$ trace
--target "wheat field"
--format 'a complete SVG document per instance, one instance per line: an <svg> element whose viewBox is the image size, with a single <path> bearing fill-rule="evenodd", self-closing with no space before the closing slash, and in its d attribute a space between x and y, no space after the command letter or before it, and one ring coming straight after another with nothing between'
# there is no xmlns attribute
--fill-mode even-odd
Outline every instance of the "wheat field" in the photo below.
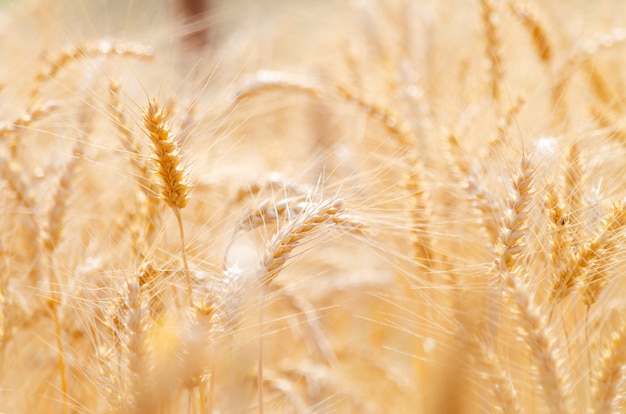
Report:
<svg viewBox="0 0 626 414"><path fill-rule="evenodd" d="M0 198L0 413L618 413L626 411L626 278L626 180L626 7L618 0L424 0L232 0L132 0L33 0L0 2Z"/></svg>

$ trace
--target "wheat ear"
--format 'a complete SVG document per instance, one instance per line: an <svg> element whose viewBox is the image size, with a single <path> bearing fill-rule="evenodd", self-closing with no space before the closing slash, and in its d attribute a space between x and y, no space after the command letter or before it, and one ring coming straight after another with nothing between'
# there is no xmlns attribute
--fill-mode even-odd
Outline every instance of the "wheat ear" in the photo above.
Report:
<svg viewBox="0 0 626 414"><path fill-rule="evenodd" d="M66 166L60 178L59 183L52 200L52 205L48 212L48 218L42 233L43 245L48 254L47 255L49 263L50 275L50 283L54 285L55 289L59 287L59 281L52 265L52 257L61 239L64 221L67 205L67 201L72 192L72 185L78 173L77 167L82 155L84 143L79 141L73 152L73 157ZM63 394L64 404L64 410L68 410L67 381L64 354L63 340L61 336L62 330L58 307L61 302L56 293L53 293L48 303L55 328L55 332L58 351L58 362L61 379L61 390Z"/></svg>
<svg viewBox="0 0 626 414"><path fill-rule="evenodd" d="M552 413L564 414L569 413L569 398L566 387L565 367L555 342L555 333L550 330L545 317L546 314L539 305L533 302L529 288L513 274L507 274L504 279L504 286L511 299L518 326L518 330L531 354L531 363L535 366L533 371L546 403Z"/></svg>
<svg viewBox="0 0 626 414"><path fill-rule="evenodd" d="M486 42L486 53L489 60L491 77L490 84L491 95L494 101L498 102L500 98L503 75L502 67L501 63L502 61L500 49L500 40L497 25L497 16L495 12L493 4L491 0L481 0L481 17L483 28L485 32Z"/></svg>
<svg viewBox="0 0 626 414"><path fill-rule="evenodd" d="M309 203L301 212L301 213L277 232L268 243L268 247L264 257L261 262L260 274L260 279L264 286L268 286L282 270L294 249L309 235L318 227L324 224L332 223L342 212L344 205L343 199L338 198L325 201L318 204Z"/></svg>
<svg viewBox="0 0 626 414"><path fill-rule="evenodd" d="M501 230L499 240L497 246L499 253L495 263L500 273L514 270L518 264L524 245L524 238L527 230L526 227L531 199L533 194L532 187L533 170L529 158L524 157L521 162L520 170L513 183L514 194L508 202L508 209L504 216L504 220Z"/></svg>
<svg viewBox="0 0 626 414"><path fill-rule="evenodd" d="M414 144L414 140L410 124L406 121L397 113L391 109L379 104L377 104L368 99L361 96L342 84L336 84L335 87L340 96L347 101L353 103L372 119L378 120L393 137L405 148L412 148Z"/></svg>
<svg viewBox="0 0 626 414"><path fill-rule="evenodd" d="M532 37L532 41L536 52L541 61L546 64L550 64L553 56L553 50L549 40L549 37L544 26L533 12L527 7L523 5L510 3L509 6L511 11L519 20Z"/></svg>
<svg viewBox="0 0 626 414"><path fill-rule="evenodd" d="M19 141L19 131L27 128L32 124L43 118L54 111L58 108L58 104L54 102L46 102L44 103L36 103L25 112L17 118L7 122L0 123L0 139L8 141L8 144L12 158L17 158L17 154Z"/></svg>
<svg viewBox="0 0 626 414"><path fill-rule="evenodd" d="M160 191L161 197L172 210L178 222L181 242L182 255L187 282L189 305L193 306L193 297L191 277L187 261L183 225L181 215L181 209L187 205L189 199L188 194L189 187L187 173L181 164L180 150L177 145L174 135L170 131L170 127L167 121L168 113L159 107L158 100L154 98L150 103L144 116L144 124L149 134L152 143L157 174L161 180Z"/></svg>
<svg viewBox="0 0 626 414"><path fill-rule="evenodd" d="M262 226L291 220L301 214L311 203L306 201L304 196L296 196L277 200L273 198L269 198L262 201L253 207L249 208L242 219L237 224L236 229L253 229ZM361 234L366 234L366 225L362 223L347 213L340 213L342 214L333 215L330 219L334 224L347 230Z"/></svg>
<svg viewBox="0 0 626 414"><path fill-rule="evenodd" d="M603 221L603 231L587 246L583 246L582 250L579 255L578 264L594 270L587 275L582 293L583 295L582 300L585 305L590 306L595 302L602 289L606 283L606 278L604 272L596 266L589 266L592 261L596 263L604 258L614 257L617 246L616 240L617 236L621 233L626 225L626 210L620 201L613 203L610 213Z"/></svg>
<svg viewBox="0 0 626 414"><path fill-rule="evenodd" d="M79 142L74 149L71 158L60 177L58 185L53 197L52 205L48 212L48 215L43 237L44 246L51 255L55 251L61 239L64 221L67 205L67 201L72 193L72 187L75 180L78 175L78 167L82 157L84 149L84 143Z"/></svg>
<svg viewBox="0 0 626 414"><path fill-rule="evenodd" d="M126 314L121 317L125 327L124 348L126 352L128 372L127 373L132 397L130 401L134 409L138 409L140 405L143 405L141 401L144 397L146 387L145 380L149 373L147 341L147 310L143 302L143 295L141 282L144 270L140 269L138 275L133 275L126 283L126 295L124 301L124 306Z"/></svg>
<svg viewBox="0 0 626 414"><path fill-rule="evenodd" d="M261 262L258 274L262 287L259 317L259 350L257 378L259 406L259 413L263 414L263 321L265 293L266 289L283 269L293 250L301 244L305 238L315 231L319 227L325 224L332 223L333 219L342 212L344 205L343 199L338 198L323 201L318 204L309 203L298 215L276 233L268 243L266 252Z"/></svg>
<svg viewBox="0 0 626 414"><path fill-rule="evenodd" d="M237 90L234 94L231 104L234 105L246 99L260 95L267 92L276 91L281 91L301 93L316 98L321 95L320 89L310 81L302 77L288 73L275 71L269 71L265 70L256 72L251 78L246 85Z"/></svg>
<svg viewBox="0 0 626 414"><path fill-rule="evenodd" d="M611 335L609 346L604 351L600 363L599 369L594 373L592 381L593 413L598 414L606 414L618 412L615 402L619 395L618 388L623 377L622 371L626 362L626 324L622 323L621 329Z"/></svg>
<svg viewBox="0 0 626 414"><path fill-rule="evenodd" d="M594 237L590 243L582 245L567 261L565 266L562 266L558 274L552 289L551 300L557 300L561 299L569 294L580 280L585 272L596 262L607 254L607 250L611 249L615 242L615 238L626 224L626 211L620 202L617 202L612 206L610 214L603 220L603 229ZM602 272L598 271L588 277L583 292L583 302L589 306L594 302L605 281Z"/></svg>
<svg viewBox="0 0 626 414"><path fill-rule="evenodd" d="M15 132L22 128L28 127L33 123L37 121L56 110L60 106L54 102L46 102L42 104L38 104L33 106L17 118L12 120L12 121L0 123L0 138L3 138L10 134Z"/></svg>
<svg viewBox="0 0 626 414"><path fill-rule="evenodd" d="M70 47L64 50L43 69L35 77L32 88L30 92L30 97L35 98L40 92L41 85L47 80L55 78L60 71L71 62L87 57L108 56L136 57L142 59L152 59L153 53L149 47L134 43L112 43L104 41L94 45L81 45Z"/></svg>

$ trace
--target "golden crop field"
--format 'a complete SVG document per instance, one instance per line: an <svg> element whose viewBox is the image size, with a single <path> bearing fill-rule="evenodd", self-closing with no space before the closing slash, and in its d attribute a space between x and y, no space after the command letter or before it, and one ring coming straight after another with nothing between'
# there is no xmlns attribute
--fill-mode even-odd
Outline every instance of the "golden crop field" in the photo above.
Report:
<svg viewBox="0 0 626 414"><path fill-rule="evenodd" d="M626 200L626 6L620 0L320 0L159 0L28 0L0 2L0 413L10 413L618 413L626 411Z"/></svg>

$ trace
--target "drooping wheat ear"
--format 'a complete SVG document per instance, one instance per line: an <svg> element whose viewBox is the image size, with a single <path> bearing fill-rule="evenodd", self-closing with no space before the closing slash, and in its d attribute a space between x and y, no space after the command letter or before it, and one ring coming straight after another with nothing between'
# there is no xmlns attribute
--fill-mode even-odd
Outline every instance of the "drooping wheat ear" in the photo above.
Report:
<svg viewBox="0 0 626 414"><path fill-rule="evenodd" d="M30 97L35 98L40 92L41 85L48 80L55 78L60 71L71 62L87 57L108 56L134 57L142 59L152 59L153 53L149 47L135 43L112 43L103 41L95 45L81 45L70 47L64 50L55 58L49 61L48 65L37 74L33 82L33 86L30 92Z"/></svg>
<svg viewBox="0 0 626 414"><path fill-rule="evenodd" d="M65 167L60 177L59 182L53 197L51 206L47 214L47 219L43 231L43 244L45 249L51 253L55 251L61 240L64 223L64 219L67 209L67 204L70 197L74 190L72 187L79 173L78 168L83 155L84 147L84 142L79 142L73 150L72 157Z"/></svg>
<svg viewBox="0 0 626 414"><path fill-rule="evenodd" d="M566 261L559 271L552 290L552 299L558 300L568 295L581 280L582 276L591 268L595 267L596 263L607 255L615 246L616 238L626 225L626 211L623 207L621 202L617 202L612 205L611 211L603 221L602 229L593 239L590 243L584 244ZM596 271L587 276L583 290L583 302L589 306L592 304L605 282L601 269L595 269Z"/></svg>
<svg viewBox="0 0 626 414"><path fill-rule="evenodd" d="M486 41L486 54L490 64L490 88L491 96L497 103L500 98L503 78L502 61L500 46L500 40L498 32L498 26L497 15L491 0L481 0L481 15L482 25L485 33Z"/></svg>
<svg viewBox="0 0 626 414"><path fill-rule="evenodd" d="M507 202L508 206L503 218L503 222L500 228L500 235L497 244L498 255L496 259L497 270L503 274L507 272L512 271L519 265L519 259L524 247L524 240L527 230L526 226L528 219L530 204L533 195L532 182L534 171L529 158L523 157L521 163L520 170L513 182L513 187L514 193Z"/></svg>
<svg viewBox="0 0 626 414"><path fill-rule="evenodd" d="M567 161L568 165L564 176L567 213L570 218L570 226L574 243L578 239L582 237L581 233L585 222L584 217L584 208L582 186L583 188L583 169L580 148L578 144L573 144L569 149L567 156Z"/></svg>
<svg viewBox="0 0 626 414"><path fill-rule="evenodd" d="M236 227L237 230L251 229L284 221L288 221L294 219L304 211L311 203L306 201L304 196L299 196L276 200L273 198L266 199L252 207L246 212L244 216L238 223ZM365 234L366 225L360 222L347 213L333 215L329 220L339 227L361 234Z"/></svg>
<svg viewBox="0 0 626 414"><path fill-rule="evenodd" d="M245 86L239 88L234 94L232 98L231 105L235 105L244 100L272 91L282 91L300 93L316 98L320 96L321 92L319 86L316 86L312 81L300 76L284 72L263 70L254 73Z"/></svg>
<svg viewBox="0 0 626 414"><path fill-rule="evenodd" d="M554 79L551 92L552 104L554 108L554 118L553 122L557 124L561 123L567 119L567 99L566 95L568 86L571 78L577 71L582 66L592 63L593 59L600 50L614 47L623 43L626 41L626 30L618 28L607 34L597 36L585 43L582 43L569 57L558 72Z"/></svg>
<svg viewBox="0 0 626 414"><path fill-rule="evenodd" d="M369 117L380 122L391 135L405 148L412 148L414 144L412 129L409 123L393 110L382 105L377 104L368 99L361 96L342 84L336 84L335 87L341 97L347 101L353 103L357 106Z"/></svg>
<svg viewBox="0 0 626 414"><path fill-rule="evenodd" d="M189 190L187 172L181 163L180 150L167 122L170 111L166 112L159 105L157 99L153 99L150 103L144 116L144 124L149 134L153 146L154 158L157 167L156 173L161 180L160 193L162 199L171 207L178 222L181 242L182 255L186 277L189 305L193 306L193 294L191 277L187 260L182 219L180 211L187 205L189 199L188 194Z"/></svg>
<svg viewBox="0 0 626 414"><path fill-rule="evenodd" d="M626 324L622 322L621 328L611 334L609 345L604 350L597 370L593 373L592 380L592 412L596 414L605 414L623 412L618 409L617 403L621 393L623 399L623 371L626 364Z"/></svg>
<svg viewBox="0 0 626 414"><path fill-rule="evenodd" d="M36 103L24 113L12 121L0 123L0 140L8 140L8 144L12 157L16 159L17 150L19 143L19 131L28 127L32 124L43 118L57 109L59 105L54 102L46 102L44 103Z"/></svg>
<svg viewBox="0 0 626 414"><path fill-rule="evenodd" d="M154 159L157 166L156 173L162 181L160 187L160 195L167 205L174 209L183 209L187 204L189 199L188 194L189 187L187 173L181 162L180 150L167 122L168 113L166 113L159 107L158 100L154 99L150 103L144 117L144 124L148 132L153 145Z"/></svg>
<svg viewBox="0 0 626 414"><path fill-rule="evenodd" d="M406 183L406 188L410 196L409 203L409 211L412 222L411 227L411 232L413 248L413 257L426 268L427 273L434 270L433 266L435 258L435 254L433 250L432 242L429 236L429 220L426 218L430 216L427 195L422 184L423 166L416 162L413 166Z"/></svg>
<svg viewBox="0 0 626 414"><path fill-rule="evenodd" d="M517 323L517 329L530 353L531 361L534 367L532 371L538 386L551 413L565 414L570 412L571 407L568 386L569 376L567 372L568 367L564 363L560 349L556 344L556 334L552 331L547 323L546 314L540 305L533 302L530 290L517 275L507 274L504 278L505 289L511 300Z"/></svg>
<svg viewBox="0 0 626 414"><path fill-rule="evenodd" d="M536 14L525 5L510 3L509 6L511 11L519 20L532 37L532 41L536 52L541 61L548 65L552 62L553 50L549 40L549 37L547 31L541 21L537 18Z"/></svg>
<svg viewBox="0 0 626 414"><path fill-rule="evenodd" d="M5 138L6 136L15 132L22 128L28 127L33 123L37 121L56 110L60 106L54 102L46 102L34 105L24 113L12 121L0 123L0 138Z"/></svg>
<svg viewBox="0 0 626 414"><path fill-rule="evenodd" d="M130 399L126 401L130 408L137 410L142 405L141 400L146 394L146 389L149 385L146 380L149 376L150 365L149 365L147 336L148 324L147 317L148 313L143 302L144 301L143 294L140 284L141 274L142 270L140 269L139 274L132 276L126 283L126 292L124 304L124 308L125 314L118 318L123 321L125 337L123 339L123 344L127 366L127 385L129 388Z"/></svg>
<svg viewBox="0 0 626 414"><path fill-rule="evenodd" d="M335 218L343 212L344 206L344 202L342 198L337 198L320 202L316 204L311 202L295 217L283 227L277 231L268 243L266 252L261 262L259 273L259 278L265 287L270 285L277 275L281 272L294 249L300 245L304 239L320 226L332 223Z"/></svg>
<svg viewBox="0 0 626 414"><path fill-rule="evenodd" d="M594 304L603 287L606 283L605 266L608 259L614 257L618 248L618 236L622 233L626 223L626 210L621 201L613 203L610 212L603 221L603 231L592 242L589 246L584 246L580 254L580 260L584 260L585 266L589 268L590 272L586 277L584 283L582 301L588 306Z"/></svg>

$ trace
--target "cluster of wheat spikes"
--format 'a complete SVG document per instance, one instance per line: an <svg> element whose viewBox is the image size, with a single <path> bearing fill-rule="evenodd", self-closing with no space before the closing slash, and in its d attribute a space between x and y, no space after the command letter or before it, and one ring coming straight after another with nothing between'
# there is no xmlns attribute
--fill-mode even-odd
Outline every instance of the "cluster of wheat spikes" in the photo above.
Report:
<svg viewBox="0 0 626 414"><path fill-rule="evenodd" d="M255 2L244 1L80 2L37 0L7 4L0 17L0 199L0 412L13 413L617 413L626 410L626 180L626 9L619 0L580 1L482 0L406 0Z"/></svg>

